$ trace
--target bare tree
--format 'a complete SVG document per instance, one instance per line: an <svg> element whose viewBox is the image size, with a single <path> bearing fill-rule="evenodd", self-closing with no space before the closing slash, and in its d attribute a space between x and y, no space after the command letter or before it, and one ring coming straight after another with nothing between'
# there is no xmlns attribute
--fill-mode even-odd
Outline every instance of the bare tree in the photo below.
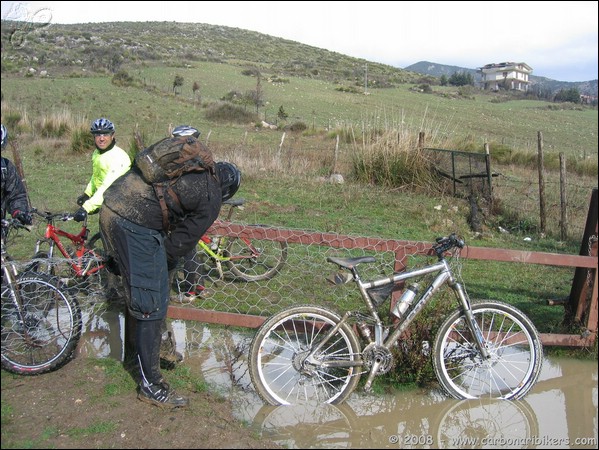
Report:
<svg viewBox="0 0 599 450"><path fill-rule="evenodd" d="M194 81L192 88L194 99L196 98L196 94L197 94L200 88L199 83L196 81ZM198 98L198 103L201 103L201 97Z"/></svg>
<svg viewBox="0 0 599 450"><path fill-rule="evenodd" d="M264 98L264 93L261 84L261 75L258 71L257 78L256 89L253 93L253 101L255 105L256 109L256 113L260 112L259 111L259 107L264 105L263 96Z"/></svg>
<svg viewBox="0 0 599 450"><path fill-rule="evenodd" d="M177 88L182 86L184 81L183 77L179 75L176 75L174 80L173 83L173 91L175 94L176 96L177 92Z"/></svg>

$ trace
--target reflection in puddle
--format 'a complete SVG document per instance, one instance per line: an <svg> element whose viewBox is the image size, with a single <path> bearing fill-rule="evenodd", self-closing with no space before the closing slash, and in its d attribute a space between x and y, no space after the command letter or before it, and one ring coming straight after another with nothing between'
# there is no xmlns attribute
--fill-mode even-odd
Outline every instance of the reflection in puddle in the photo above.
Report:
<svg viewBox="0 0 599 450"><path fill-rule="evenodd" d="M177 348L185 357L184 363L195 373L202 374L206 381L223 395L232 400L236 417L254 427L257 432L287 448L597 448L598 424L598 374L596 362L561 358L546 358L539 381L522 401L454 401L435 389L415 390L380 396L356 392L342 405L289 406L279 407L266 406L255 393L248 374L246 356L253 330L232 330L225 327L214 327L195 322L174 320L171 325ZM107 311L92 317L79 349L86 355L122 359L124 320L119 312Z"/></svg>

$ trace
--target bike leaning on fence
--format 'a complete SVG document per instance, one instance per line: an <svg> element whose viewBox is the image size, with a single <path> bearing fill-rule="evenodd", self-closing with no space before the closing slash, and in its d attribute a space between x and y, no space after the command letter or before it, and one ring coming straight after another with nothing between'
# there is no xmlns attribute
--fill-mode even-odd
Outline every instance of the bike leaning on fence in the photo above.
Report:
<svg viewBox="0 0 599 450"><path fill-rule="evenodd" d="M7 220L2 219L1 263L2 267L1 312L1 368L10 372L22 375L35 375L55 370L61 367L71 359L81 335L82 317L77 300L66 291L60 288L59 280L46 274L27 271L19 272L16 262L12 261L7 252L6 241L10 232L19 228L25 228L21 223L13 219Z"/></svg>
<svg viewBox="0 0 599 450"><path fill-rule="evenodd" d="M341 282L354 281L366 306L367 311L347 311L343 315L318 305L301 305L285 309L267 319L257 331L249 347L249 372L254 387L263 400L272 405L288 405L314 402L338 404L346 400L356 387L362 374L369 374L363 388L369 392L375 376L386 373L393 367L394 357L391 350L411 323L444 284L454 292L459 305L442 323L432 345L432 365L437 379L447 395L459 399L520 399L534 386L541 371L543 352L539 334L528 317L512 305L492 300L471 302L463 285L458 281L449 262L459 260L459 252L465 245L463 240L453 234L446 237L438 238L432 248L438 259L435 263L368 281L363 281L357 268L362 264L375 262L372 256L348 258L328 257L328 261L342 269L337 278ZM409 286L391 310L395 320L387 319L385 324L376 309L390 298L393 285L408 280L423 280L427 275L432 279L424 289ZM454 258L446 258L447 253L452 253Z"/></svg>
<svg viewBox="0 0 599 450"><path fill-rule="evenodd" d="M286 241L279 241L242 237L234 237L223 235L213 235L205 234L198 242L194 259L198 273L207 261L216 269L219 279L223 279L227 274L234 279L249 282L254 282L271 279L278 274L287 261L288 247ZM186 290L180 287L185 284L188 275L181 264L175 272L174 288L178 296L184 295ZM230 207L224 221L230 222L236 209L244 207L245 199L228 199L222 203Z"/></svg>

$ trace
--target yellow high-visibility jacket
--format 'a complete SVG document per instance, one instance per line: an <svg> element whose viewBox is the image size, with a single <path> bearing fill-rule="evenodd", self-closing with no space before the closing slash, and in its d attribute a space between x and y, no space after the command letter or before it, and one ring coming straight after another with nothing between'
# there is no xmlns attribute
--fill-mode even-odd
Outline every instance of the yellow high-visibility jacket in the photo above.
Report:
<svg viewBox="0 0 599 450"><path fill-rule="evenodd" d="M92 176L84 192L84 193L90 197L82 206L90 215L98 212L104 200L103 196L106 189L119 177L129 170L131 166L131 160L128 154L122 149L115 144L110 150L106 150L102 152L96 148L92 155Z"/></svg>

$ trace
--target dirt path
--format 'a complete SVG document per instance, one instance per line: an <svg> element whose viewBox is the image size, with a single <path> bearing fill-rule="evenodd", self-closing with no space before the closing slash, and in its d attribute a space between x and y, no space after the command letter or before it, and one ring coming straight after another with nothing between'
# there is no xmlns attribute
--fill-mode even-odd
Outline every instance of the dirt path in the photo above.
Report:
<svg viewBox="0 0 599 450"><path fill-rule="evenodd" d="M122 382L117 380L125 371L113 373L108 369L97 364L97 360L79 357L55 372L33 377L16 376L2 371L2 448L254 448L281 448L270 441L264 439L234 418L230 401L208 392L180 392L190 398L190 407L184 410L164 410L137 400L135 390L128 388L124 391Z"/></svg>

